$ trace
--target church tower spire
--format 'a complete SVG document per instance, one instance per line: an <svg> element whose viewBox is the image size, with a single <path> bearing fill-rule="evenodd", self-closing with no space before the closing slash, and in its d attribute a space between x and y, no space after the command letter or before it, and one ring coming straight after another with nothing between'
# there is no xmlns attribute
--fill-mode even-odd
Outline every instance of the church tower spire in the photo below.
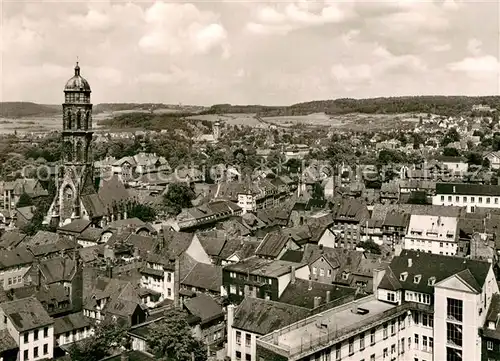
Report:
<svg viewBox="0 0 500 361"><path fill-rule="evenodd" d="M59 177L57 184L58 188L55 198L49 210L48 218L55 225L61 226L75 219L85 217L84 204L85 196L95 193L93 175L92 148L92 106L90 97L91 91L89 84L80 74L80 67L77 61L74 71L74 76L66 82L64 91L62 142L62 170L55 176Z"/></svg>

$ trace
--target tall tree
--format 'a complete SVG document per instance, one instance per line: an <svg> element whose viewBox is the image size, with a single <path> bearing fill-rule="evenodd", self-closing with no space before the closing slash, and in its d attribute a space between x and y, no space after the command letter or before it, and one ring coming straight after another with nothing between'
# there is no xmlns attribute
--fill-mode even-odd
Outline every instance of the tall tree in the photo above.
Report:
<svg viewBox="0 0 500 361"><path fill-rule="evenodd" d="M182 208L187 208L192 207L191 199L194 199L194 193L187 185L174 183L170 185L167 192L164 197L164 204L168 213L177 215L181 212Z"/></svg>
<svg viewBox="0 0 500 361"><path fill-rule="evenodd" d="M69 353L72 361L99 361L114 354L122 348L128 348L130 341L126 329L108 321L106 321L96 327L94 335L77 343L74 343L69 350Z"/></svg>
<svg viewBox="0 0 500 361"><path fill-rule="evenodd" d="M207 361L207 353L206 346L199 340L194 337L190 326L187 321L187 314L179 309L170 309L165 313L165 317L160 321L152 324L151 328L146 341L149 348L155 356L157 360L162 361L172 360L181 361L191 361L193 356L195 361Z"/></svg>
<svg viewBox="0 0 500 361"><path fill-rule="evenodd" d="M137 218L143 221L144 222L151 222L155 220L157 215L155 209L149 206L141 204L135 204L129 209L128 216L130 218Z"/></svg>

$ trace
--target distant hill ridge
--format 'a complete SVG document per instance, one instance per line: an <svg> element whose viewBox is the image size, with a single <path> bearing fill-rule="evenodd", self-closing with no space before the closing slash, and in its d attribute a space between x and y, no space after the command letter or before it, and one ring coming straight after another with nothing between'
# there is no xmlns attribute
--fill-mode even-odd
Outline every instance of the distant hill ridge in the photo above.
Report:
<svg viewBox="0 0 500 361"><path fill-rule="evenodd" d="M409 112L453 115L470 111L474 104L483 104L500 110L500 96L484 96L478 97L456 96L408 96L406 97L388 97L361 99L341 98L343 99L313 101L284 106L241 105L221 104L214 105L202 113L212 114L243 113L256 113L261 116L287 116L306 115L323 112L330 115L353 113L382 114L407 113ZM0 117L12 118L53 116L61 113L61 105L46 105L29 102L0 102ZM101 103L94 106L94 113L129 111L145 111L163 109L177 110L185 113L202 111L204 107L194 106L172 105L160 103Z"/></svg>

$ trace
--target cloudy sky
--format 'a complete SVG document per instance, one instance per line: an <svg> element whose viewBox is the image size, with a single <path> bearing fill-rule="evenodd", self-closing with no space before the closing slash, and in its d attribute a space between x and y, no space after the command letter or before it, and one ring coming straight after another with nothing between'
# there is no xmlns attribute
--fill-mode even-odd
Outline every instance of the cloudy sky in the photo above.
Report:
<svg viewBox="0 0 500 361"><path fill-rule="evenodd" d="M467 95L500 94L499 40L499 6L497 1L443 0L439 1L403 0L327 0L270 1L232 0L181 2L155 1L50 1L0 0L1 18L0 101L32 101L40 103L61 103L64 84L72 75L75 62L79 57L82 75L92 84L93 102L158 102L208 105L216 103L285 105L303 101L344 97L368 97L422 94Z"/></svg>

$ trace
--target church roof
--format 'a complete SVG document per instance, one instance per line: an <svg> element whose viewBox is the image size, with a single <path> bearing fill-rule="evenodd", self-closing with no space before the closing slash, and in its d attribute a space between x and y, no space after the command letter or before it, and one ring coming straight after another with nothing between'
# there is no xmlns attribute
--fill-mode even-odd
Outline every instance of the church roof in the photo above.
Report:
<svg viewBox="0 0 500 361"><path fill-rule="evenodd" d="M90 86L86 79L80 76L80 68L78 64L78 62L75 68L75 75L70 79L66 83L64 91L83 91L90 92L91 90Z"/></svg>

